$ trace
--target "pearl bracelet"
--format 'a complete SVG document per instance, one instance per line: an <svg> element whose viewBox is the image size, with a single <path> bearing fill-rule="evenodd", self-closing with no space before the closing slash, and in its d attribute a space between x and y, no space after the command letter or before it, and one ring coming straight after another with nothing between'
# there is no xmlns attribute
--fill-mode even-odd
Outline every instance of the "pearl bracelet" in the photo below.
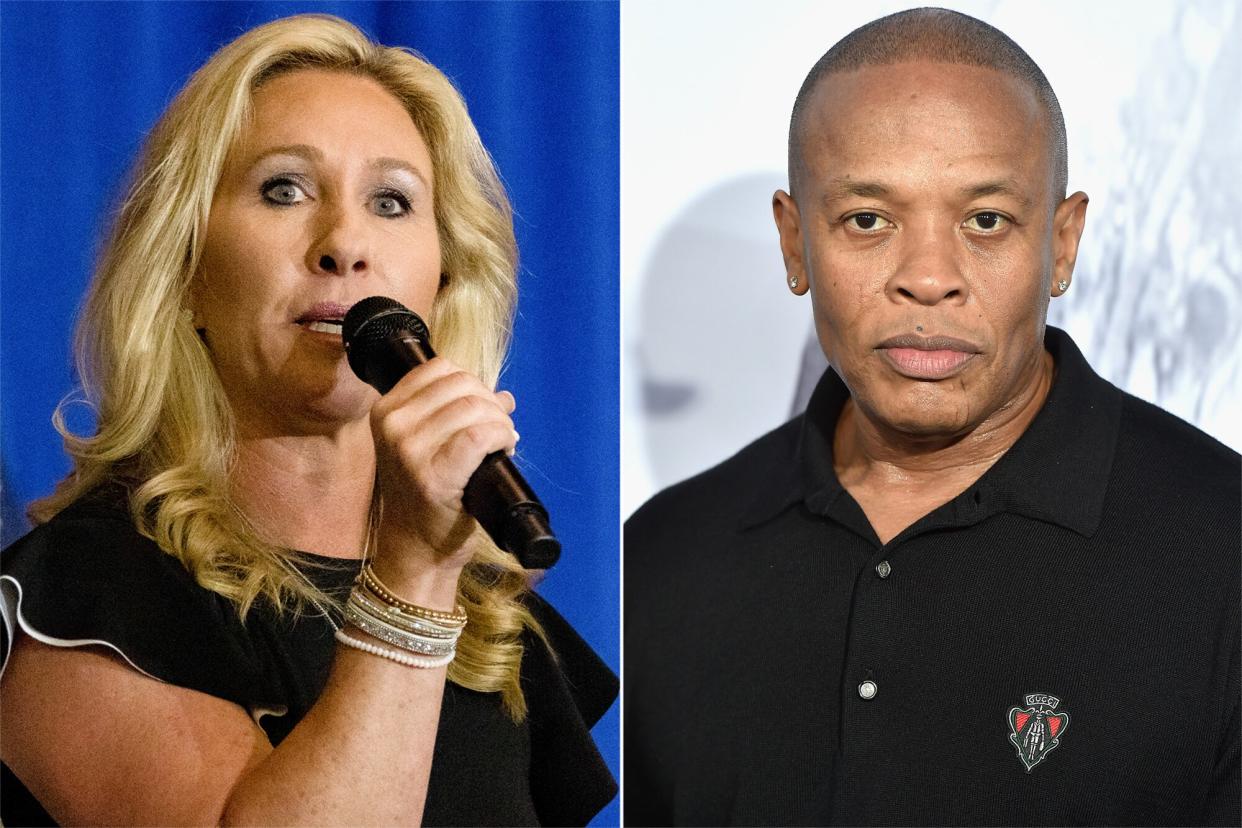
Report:
<svg viewBox="0 0 1242 828"><path fill-rule="evenodd" d="M335 637L337 641L354 649L387 659L409 667L427 669L437 668L448 665L454 658L455 652L444 656L428 657L409 655L394 650L369 643L353 637L341 630L336 630Z"/></svg>

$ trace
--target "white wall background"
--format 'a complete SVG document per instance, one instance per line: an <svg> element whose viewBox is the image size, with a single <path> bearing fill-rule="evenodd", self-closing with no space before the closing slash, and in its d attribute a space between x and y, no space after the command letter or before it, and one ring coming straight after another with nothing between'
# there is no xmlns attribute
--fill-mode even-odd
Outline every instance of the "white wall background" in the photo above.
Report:
<svg viewBox="0 0 1242 828"><path fill-rule="evenodd" d="M628 515L655 491L712 465L790 417L797 405L800 371L817 374L824 363L812 336L810 300L789 294L769 206L772 191L786 186L785 149L789 108L808 69L833 43L859 25L912 4L879 0L869 3L777 0L700 3L627 0L622 4L622 515ZM1043 69L1058 95L1068 126L1071 190L1086 190L1092 200L1073 287L1052 305L1049 322L1068 329L1097 371L1118 385L1187 419L1236 449L1242 448L1242 4L1235 0L1112 2L1006 0L947 2L943 4L989 22L1013 37Z"/></svg>

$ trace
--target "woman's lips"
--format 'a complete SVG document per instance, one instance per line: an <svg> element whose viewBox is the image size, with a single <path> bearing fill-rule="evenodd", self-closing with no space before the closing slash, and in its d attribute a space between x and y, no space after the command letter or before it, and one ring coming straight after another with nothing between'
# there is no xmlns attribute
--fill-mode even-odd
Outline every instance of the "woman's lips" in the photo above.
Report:
<svg viewBox="0 0 1242 828"><path fill-rule="evenodd" d="M911 379L926 380L941 380L959 373L976 354L959 350L925 350L907 347L879 348L881 354L898 373Z"/></svg>
<svg viewBox="0 0 1242 828"><path fill-rule="evenodd" d="M316 304L305 311L294 321L304 332L314 335L312 339L323 340L335 346L341 346L342 321L349 309L346 305L336 302L324 301Z"/></svg>

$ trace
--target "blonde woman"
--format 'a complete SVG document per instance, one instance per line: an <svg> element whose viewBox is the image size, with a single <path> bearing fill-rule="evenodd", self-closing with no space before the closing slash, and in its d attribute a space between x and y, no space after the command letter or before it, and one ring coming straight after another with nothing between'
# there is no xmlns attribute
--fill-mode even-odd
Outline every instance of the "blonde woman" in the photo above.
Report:
<svg viewBox="0 0 1242 828"><path fill-rule="evenodd" d="M516 252L507 198L457 92L438 70L409 52L375 45L349 23L326 16L301 16L258 27L220 50L190 81L152 131L92 285L79 330L79 369L99 415L96 433L77 437L61 426L75 469L52 496L31 508L37 528L4 552L0 587L10 648L0 681L5 824L64 823L109 824L534 824L585 822L616 790L587 730L616 696L615 678L556 612L527 590L526 572L493 545L461 507L463 485L486 453L515 449L512 394L493 391L515 302ZM340 345L339 322L351 303L376 293L391 296L428 319L440 357L415 369L383 398L351 374Z"/></svg>

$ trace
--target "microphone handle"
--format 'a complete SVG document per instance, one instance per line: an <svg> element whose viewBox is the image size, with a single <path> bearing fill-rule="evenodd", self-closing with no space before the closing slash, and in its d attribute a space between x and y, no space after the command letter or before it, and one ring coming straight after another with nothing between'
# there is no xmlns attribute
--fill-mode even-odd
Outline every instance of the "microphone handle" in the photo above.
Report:
<svg viewBox="0 0 1242 828"><path fill-rule="evenodd" d="M469 479L464 489L463 504L467 512L476 519L497 545L514 555L523 567L529 569L548 569L559 559L562 547L550 528L547 512L509 457L499 451L488 454ZM395 360L373 359L367 361L365 380L382 393L386 393L413 367L429 361L435 354L429 343L407 331L401 331L387 341Z"/></svg>

